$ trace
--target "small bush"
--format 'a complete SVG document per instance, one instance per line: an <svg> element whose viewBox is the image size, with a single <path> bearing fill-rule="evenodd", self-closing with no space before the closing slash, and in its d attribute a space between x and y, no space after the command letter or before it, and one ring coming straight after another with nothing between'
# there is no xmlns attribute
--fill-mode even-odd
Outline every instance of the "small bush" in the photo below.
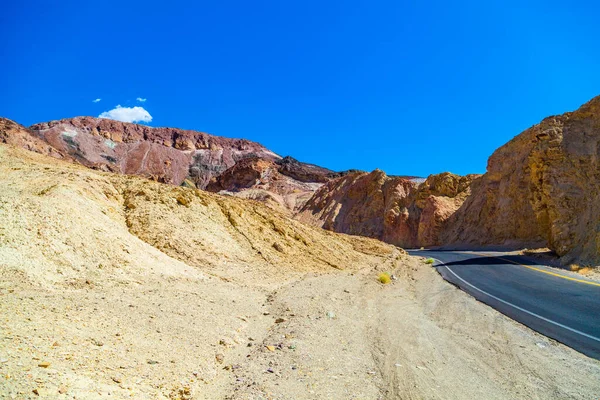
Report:
<svg viewBox="0 0 600 400"><path fill-rule="evenodd" d="M424 262L427 264L434 264L434 260L433 258L429 258Z"/></svg>
<svg viewBox="0 0 600 400"><path fill-rule="evenodd" d="M378 277L378 280L383 284L387 284L391 282L391 277L389 273L380 273Z"/></svg>
<svg viewBox="0 0 600 400"><path fill-rule="evenodd" d="M590 274L593 270L591 267L585 266L583 267L582 267L577 271L579 274L586 275Z"/></svg>
<svg viewBox="0 0 600 400"><path fill-rule="evenodd" d="M179 204L184 206L189 207L192 202L192 199L190 195L186 194L179 194L176 199Z"/></svg>
<svg viewBox="0 0 600 400"><path fill-rule="evenodd" d="M576 264L570 264L569 266L569 270L573 272L578 272L581 268L582 270L582 267Z"/></svg>

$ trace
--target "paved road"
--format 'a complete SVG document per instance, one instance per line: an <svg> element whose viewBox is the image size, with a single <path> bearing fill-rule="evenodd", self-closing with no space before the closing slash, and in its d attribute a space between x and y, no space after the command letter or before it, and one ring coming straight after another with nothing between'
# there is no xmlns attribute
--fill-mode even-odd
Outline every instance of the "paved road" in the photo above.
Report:
<svg viewBox="0 0 600 400"><path fill-rule="evenodd" d="M505 254L445 251L411 250L409 254L435 259L434 265L445 279L476 298L515 320L543 334L596 359L600 359L600 284L586 280L573 274L561 273L541 265L532 264L531 260L518 256Z"/></svg>

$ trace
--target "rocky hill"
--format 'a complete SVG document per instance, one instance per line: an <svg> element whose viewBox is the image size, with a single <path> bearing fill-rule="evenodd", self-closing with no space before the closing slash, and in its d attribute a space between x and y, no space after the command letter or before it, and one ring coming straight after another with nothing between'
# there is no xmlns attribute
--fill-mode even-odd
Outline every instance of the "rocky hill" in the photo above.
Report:
<svg viewBox="0 0 600 400"><path fill-rule="evenodd" d="M355 172L327 183L320 188L298 213L296 218L306 223L333 231L376 238L403 247L416 247L440 245L439 234L447 220L462 203L469 193L469 186L476 175L462 177L448 173L431 176L421 183L414 179L399 177L389 177L382 171L376 170L370 173Z"/></svg>
<svg viewBox="0 0 600 400"><path fill-rule="evenodd" d="M71 160L66 154L53 147L42 139L35 135L25 127L15 122L5 118L0 117L0 143L2 143L22 148L42 154L51 156L57 158Z"/></svg>
<svg viewBox="0 0 600 400"><path fill-rule="evenodd" d="M326 183L301 209L297 217L301 221L335 231L377 238L390 243L406 247L435 246L467 247L496 246L515 249L548 247L562 257L562 262L599 265L600 258L600 97L596 97L576 111L544 119L541 123L525 131L497 150L489 159L487 173L480 177L473 175L461 177L447 173L431 176L419 185L413 180L389 177L379 170L369 173L353 173Z"/></svg>
<svg viewBox="0 0 600 400"><path fill-rule="evenodd" d="M442 237L444 243L479 245L496 244L506 244L514 247L547 246L561 256L565 262L574 261L598 265L600 261L600 97L596 97L582 106L576 111L546 118L540 123L528 129L500 148L489 158L487 173L471 185L471 194L457 212L452 216Z"/></svg>
<svg viewBox="0 0 600 400"><path fill-rule="evenodd" d="M212 178L205 190L261 201L266 204L283 210L294 211L300 208L329 177L337 175L328 170L318 171L314 173L303 164L288 157L281 160L269 160L253 157L241 160L217 176ZM289 169L290 162L297 165L293 170Z"/></svg>

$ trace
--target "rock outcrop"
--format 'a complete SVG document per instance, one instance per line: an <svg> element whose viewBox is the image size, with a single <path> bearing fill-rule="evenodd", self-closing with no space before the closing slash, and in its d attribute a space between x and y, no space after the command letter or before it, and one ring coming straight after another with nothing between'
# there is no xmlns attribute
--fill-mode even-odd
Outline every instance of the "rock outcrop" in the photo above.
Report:
<svg viewBox="0 0 600 400"><path fill-rule="evenodd" d="M276 161L280 173L293 179L298 181L307 183L311 182L324 183L334 178L341 176L350 171L342 173L335 172L325 168L313 164L303 163L289 156L283 158Z"/></svg>
<svg viewBox="0 0 600 400"><path fill-rule="evenodd" d="M218 176L212 178L211 182L207 185L206 190L213 192L219 192L233 195L237 197L247 198L258 200L281 209L294 211L300 208L322 184L338 174L323 168L299 162L289 157L275 161L253 157L241 160ZM288 168L293 162L293 169Z"/></svg>
<svg viewBox="0 0 600 400"><path fill-rule="evenodd" d="M490 244L516 247L547 246L561 256L565 262L575 261L596 264L600 262L600 97L596 97L576 111L544 119L541 123L528 129L497 150L489 159L487 173L473 183L471 195L450 219L442 238L445 243L480 245Z"/></svg>
<svg viewBox="0 0 600 400"><path fill-rule="evenodd" d="M295 217L301 221L333 231L376 238L403 247L414 247L439 245L439 234L448 218L462 203L469 192L469 185L475 175L463 177L448 173L431 176L419 184L418 180L404 177L389 177L382 171L376 170L370 173L355 172L324 184L304 206Z"/></svg>
<svg viewBox="0 0 600 400"><path fill-rule="evenodd" d="M321 185L320 176L316 176L317 182L306 182L297 180L281 173L278 161L267 160L260 158L254 157L242 160L212 179L206 188L210 192L217 192L243 198L257 200L278 209L292 211L296 210L306 202Z"/></svg>
<svg viewBox="0 0 600 400"><path fill-rule="evenodd" d="M68 158L61 152L51 146L43 140L35 135L25 127L15 122L5 118L0 117L0 143L6 144L32 151L57 158Z"/></svg>

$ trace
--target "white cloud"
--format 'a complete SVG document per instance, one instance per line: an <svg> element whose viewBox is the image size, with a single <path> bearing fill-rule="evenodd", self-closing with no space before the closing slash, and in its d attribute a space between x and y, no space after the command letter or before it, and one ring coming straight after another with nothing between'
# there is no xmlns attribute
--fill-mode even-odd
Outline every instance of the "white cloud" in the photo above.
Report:
<svg viewBox="0 0 600 400"><path fill-rule="evenodd" d="M136 100L140 102L146 102L147 99L145 98L138 97Z"/></svg>
<svg viewBox="0 0 600 400"><path fill-rule="evenodd" d="M104 112L99 115L99 118L104 118L111 119L123 122L152 122L152 116L142 107L137 106L135 107L124 107L117 105L114 109Z"/></svg>
<svg viewBox="0 0 600 400"><path fill-rule="evenodd" d="M101 101L101 98L97 98L91 102L96 103L97 103Z"/></svg>

